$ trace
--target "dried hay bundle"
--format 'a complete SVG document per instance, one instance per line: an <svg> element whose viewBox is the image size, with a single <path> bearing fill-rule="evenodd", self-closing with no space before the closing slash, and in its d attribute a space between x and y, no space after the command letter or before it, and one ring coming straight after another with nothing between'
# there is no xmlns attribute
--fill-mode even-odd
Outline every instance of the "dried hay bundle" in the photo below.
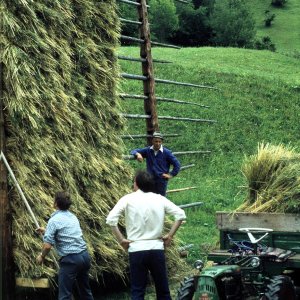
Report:
<svg viewBox="0 0 300 300"><path fill-rule="evenodd" d="M299 200L300 202L300 155L292 148L288 146L286 147L282 145L259 144L257 154L247 158L242 168L242 171L247 181L248 197L244 203L236 211L265 212L276 212L299 213L300 209Z"/></svg>
<svg viewBox="0 0 300 300"><path fill-rule="evenodd" d="M56 191L62 189L69 190L73 198L72 211L79 217L92 259L92 278L99 279L105 271L124 278L127 265L127 257L115 240L105 222L105 218L111 208L128 190L132 172L122 160L123 146L120 136L124 126L124 120L120 117L118 99L116 95L119 74L115 50L118 43L119 31L119 22L115 1L71 0L54 1L4 0L1 4L1 61L2 65L1 72L2 85L1 98L5 107L6 156L27 199L39 221L40 225L44 226L53 210L53 196ZM57 271L49 256L44 266L36 266L35 258L41 247L41 240L34 232L34 225L20 197L10 183L9 197L13 211L14 258L19 276L35 278L43 276L52 277ZM174 254L171 259L178 269L180 263Z"/></svg>

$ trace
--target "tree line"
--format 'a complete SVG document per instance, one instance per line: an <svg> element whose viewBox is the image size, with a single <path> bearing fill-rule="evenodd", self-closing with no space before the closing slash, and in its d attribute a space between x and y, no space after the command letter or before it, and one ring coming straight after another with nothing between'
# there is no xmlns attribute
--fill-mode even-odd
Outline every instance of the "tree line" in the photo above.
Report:
<svg viewBox="0 0 300 300"><path fill-rule="evenodd" d="M275 46L271 41L269 37L264 37L260 40L256 40L256 24L247 0L194 0L187 4L172 0L149 0L149 17L152 40L157 41L171 43L176 45L193 47L202 46L247 47L245 48L266 49L275 51ZM124 18L135 20L137 16L136 9L124 4L120 6L120 13ZM137 26L126 23L122 25L122 31L124 35L137 36ZM284 0L275 0L279 2Z"/></svg>

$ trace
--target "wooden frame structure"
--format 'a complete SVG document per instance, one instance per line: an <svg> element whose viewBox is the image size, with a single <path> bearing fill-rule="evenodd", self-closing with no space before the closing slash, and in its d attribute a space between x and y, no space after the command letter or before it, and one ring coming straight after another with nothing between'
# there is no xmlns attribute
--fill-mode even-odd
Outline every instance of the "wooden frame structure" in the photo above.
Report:
<svg viewBox="0 0 300 300"><path fill-rule="evenodd" d="M124 136L122 138L131 139L145 137L148 145L151 145L151 138L154 131L159 131L159 120L172 120L188 122L211 123L216 123L216 120L190 118L174 116L159 116L157 110L157 101L171 102L175 104L179 104L192 105L204 108L210 108L207 106L193 102L156 96L155 89L155 83L178 85L181 86L186 86L192 88L205 88L211 90L218 90L217 88L209 86L189 83L157 78L154 75L153 67L154 63L172 63L168 61L152 58L151 47L153 45L157 45L176 49L180 49L180 47L163 43L155 42L151 41L150 27L148 20L148 7L146 0L136 0L136 2L125 0L119 0L119 1L135 7L138 13L138 20L129 20L124 18L120 18L121 23L128 23L137 25L139 36L135 37L121 35L121 40L132 43L136 43L140 45L140 57L136 58L124 56L118 56L119 59L131 61L132 63L140 62L142 67L142 75L134 74L122 73L121 77L126 79L142 81L144 94L143 95L129 94L120 94L120 98L123 100L132 99L143 100L144 104L144 114L120 114L127 119L144 119L146 122L146 134L135 134ZM176 155L182 155L205 154L210 153L210 151L201 151L192 151L172 152ZM130 155L123 155L123 159L134 159L134 157ZM194 164L181 167L181 170L187 169L194 166ZM184 191L192 189L191 187L177 189L180 191ZM176 0L183 3L188 3L187 1L181 0ZM165 136L177 136L171 133Z"/></svg>
<svg viewBox="0 0 300 300"><path fill-rule="evenodd" d="M178 82L171 80L161 79L155 78L153 68L153 63L171 63L170 61L158 60L152 59L151 46L154 45L171 48L180 49L180 47L172 45L151 41L150 28L148 18L148 6L145 0L137 0L136 2L125 0L119 0L119 1L136 7L138 12L138 20L129 20L124 18L120 18L120 22L134 24L138 26L139 38L121 35L121 40L124 40L128 42L140 44L140 58L135 58L123 56L119 56L119 59L132 61L133 62L141 62L142 68L142 75L123 73L122 72L121 77L132 80L139 80L143 82L144 95L126 94L120 94L121 99L140 99L144 101L144 114L137 115L127 114L122 114L123 117L128 118L138 118L145 119L146 123L146 132L147 144L151 145L151 136L154 131L159 131L159 123L158 119L173 120L197 122L204 122L215 123L215 120L211 120L187 118L168 116L158 116L157 107L157 101L163 101L181 104L194 105L205 108L209 108L207 106L187 101L162 97L157 97L155 93L155 83L181 85L196 88L205 88L213 90L218 90L217 88L209 86L182 82ZM176 0L183 3L188 3L187 1L181 0Z"/></svg>

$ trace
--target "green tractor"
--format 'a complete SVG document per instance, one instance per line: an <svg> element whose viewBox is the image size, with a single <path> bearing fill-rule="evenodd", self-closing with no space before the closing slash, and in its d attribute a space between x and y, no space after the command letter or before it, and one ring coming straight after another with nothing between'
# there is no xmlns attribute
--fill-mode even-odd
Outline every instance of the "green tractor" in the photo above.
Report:
<svg viewBox="0 0 300 300"><path fill-rule="evenodd" d="M177 300L293 300L300 299L300 263L299 232L295 235L284 234L277 232L274 235L272 229L264 228L240 228L232 230L227 228L221 230L221 249L213 252L209 254L208 260L213 261L213 265L203 269L203 264L201 260L195 262L196 275L186 278L182 282L177 294ZM273 245L280 240L286 241L280 245L291 246L290 240L296 240L296 248L293 244L291 250L279 248ZM236 239L237 235L240 239ZM244 238L248 235L248 239Z"/></svg>

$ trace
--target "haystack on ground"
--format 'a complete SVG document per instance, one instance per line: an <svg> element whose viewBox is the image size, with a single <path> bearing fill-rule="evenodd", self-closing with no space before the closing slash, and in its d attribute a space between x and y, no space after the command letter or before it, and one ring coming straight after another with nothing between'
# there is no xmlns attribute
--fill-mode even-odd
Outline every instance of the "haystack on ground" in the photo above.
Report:
<svg viewBox="0 0 300 300"><path fill-rule="evenodd" d="M119 25L115 1L95 1L91 0L71 1L52 1L6 0L1 3L1 29L3 34L1 38L1 99L5 108L6 156L27 199L40 224L44 227L53 209L53 195L57 190L66 189L71 193L73 200L72 210L80 220L92 259L92 277L98 279L106 272L123 277L127 266L127 257L115 240L105 222L105 218L116 201L127 192L131 184L132 170L122 161L123 145L120 137L125 122L120 118L118 100L116 94L119 75L115 52L119 35ZM20 197L11 182L9 196L13 211L13 229L14 257L17 275L30 278L45 277L51 278L56 273L56 269L49 255L44 266L37 266L34 259L41 248L41 240L34 232L35 226ZM170 264L177 270L181 264L175 254L170 252Z"/></svg>
<svg viewBox="0 0 300 300"><path fill-rule="evenodd" d="M248 196L246 200L236 211L265 212L300 213L300 154L295 151L292 147L281 145L259 144L257 154L251 156L247 158L242 168L242 171L247 181Z"/></svg>

